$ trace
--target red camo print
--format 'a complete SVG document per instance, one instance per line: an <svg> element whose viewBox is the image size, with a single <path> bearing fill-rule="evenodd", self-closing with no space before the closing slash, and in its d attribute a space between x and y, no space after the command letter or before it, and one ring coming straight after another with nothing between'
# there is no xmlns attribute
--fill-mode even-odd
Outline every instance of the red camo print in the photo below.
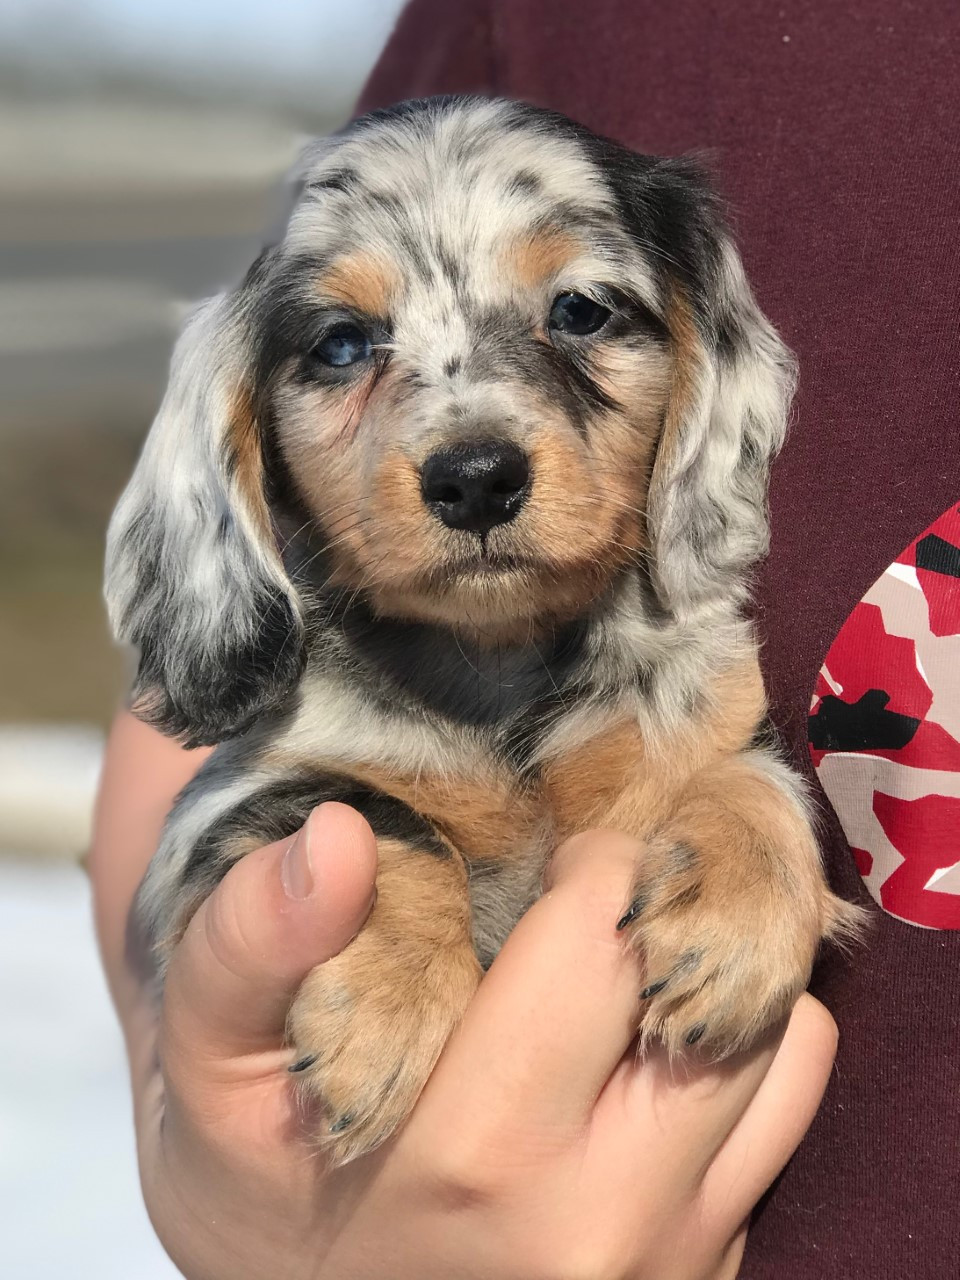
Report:
<svg viewBox="0 0 960 1280"><path fill-rule="evenodd" d="M829 650L816 682L809 722L810 752L821 782L838 815L867 888L885 911L905 922L936 929L960 929L960 506L953 506L903 551L850 614Z"/></svg>
<svg viewBox="0 0 960 1280"><path fill-rule="evenodd" d="M880 792L874 792L873 809L891 840L904 856L904 862L881 886L881 903L887 911L902 918L911 918L908 912L913 907L915 922L934 928L960 928L960 894L937 892L926 888L932 878L943 866L960 864L960 798L930 795L911 801L904 801Z"/></svg>

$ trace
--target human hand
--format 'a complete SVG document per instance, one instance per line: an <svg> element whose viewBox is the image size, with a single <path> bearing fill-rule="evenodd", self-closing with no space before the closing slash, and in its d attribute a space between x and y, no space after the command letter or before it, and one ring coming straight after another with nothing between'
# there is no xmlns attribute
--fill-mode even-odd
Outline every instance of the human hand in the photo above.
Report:
<svg viewBox="0 0 960 1280"><path fill-rule="evenodd" d="M348 943L369 911L376 864L375 840L361 817L340 805L322 806L308 823L312 892L288 863L285 890L283 864L290 840L252 854L238 863L196 915L170 966L160 1019L124 958L122 940L130 897L158 833L156 794L140 815L121 812L138 749L178 751L135 722L118 726L125 750L110 750L92 864L104 956L130 1050L142 1178L149 1211L162 1241L189 1280L327 1279L522 1280L592 1277L725 1280L739 1269L747 1216L792 1152L814 1116L832 1064L837 1032L824 1008L803 996L782 1038L721 1066L672 1067L656 1050L639 1062L631 1049L637 1017L636 970L612 927L637 860L631 840L597 832L569 842L555 857L547 892L519 924L488 974L404 1130L382 1150L333 1172L324 1169L295 1101L282 1036L287 1006L305 973ZM188 776L197 760L180 752L168 762Z"/></svg>

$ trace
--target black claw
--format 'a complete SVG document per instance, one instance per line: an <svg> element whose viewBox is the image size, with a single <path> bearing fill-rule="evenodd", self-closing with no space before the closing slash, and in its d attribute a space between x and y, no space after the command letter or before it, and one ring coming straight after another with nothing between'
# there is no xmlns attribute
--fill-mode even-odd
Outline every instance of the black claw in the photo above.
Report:
<svg viewBox="0 0 960 1280"><path fill-rule="evenodd" d="M310 1067L315 1064L319 1057L318 1053L304 1057L298 1060L288 1067L288 1072L293 1073L298 1073L306 1070Z"/></svg>
<svg viewBox="0 0 960 1280"><path fill-rule="evenodd" d="M618 921L616 927L617 931L620 931L639 915L643 908L643 904L642 900L638 899L633 902L625 913Z"/></svg>
<svg viewBox="0 0 960 1280"><path fill-rule="evenodd" d="M689 1031L685 1039L686 1045L692 1045L701 1040L706 1030L706 1025L703 1023L698 1023Z"/></svg>
<svg viewBox="0 0 960 1280"><path fill-rule="evenodd" d="M649 985L641 991L641 999L646 1000L658 994L665 989L669 982L669 978L664 978Z"/></svg>
<svg viewBox="0 0 960 1280"><path fill-rule="evenodd" d="M329 1131L332 1134L338 1134L346 1130L354 1121L355 1117L349 1113L342 1116L330 1126Z"/></svg>

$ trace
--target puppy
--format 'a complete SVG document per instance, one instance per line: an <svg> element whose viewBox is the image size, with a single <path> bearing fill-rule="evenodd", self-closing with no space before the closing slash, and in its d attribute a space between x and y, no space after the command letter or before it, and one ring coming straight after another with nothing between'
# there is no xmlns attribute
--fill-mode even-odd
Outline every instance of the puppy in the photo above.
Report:
<svg viewBox="0 0 960 1280"><path fill-rule="evenodd" d="M713 196L691 163L633 154L558 115L505 101L455 98L412 102L367 116L305 154L301 191L280 242L265 250L236 289L202 305L179 338L164 402L109 530L106 593L116 636L140 648L134 710L183 742L221 744L177 801L139 896L138 913L162 966L197 907L238 857L295 831L319 802L338 799L364 813L379 840L378 902L360 937L303 983L288 1028L301 1087L325 1106L322 1139L339 1162L376 1147L405 1119L484 972L514 924L538 894L545 862L560 840L592 826L616 827L642 842L634 888L615 927L640 959L638 1030L676 1052L697 1042L717 1058L753 1042L804 990L819 942L852 927L855 912L826 888L800 782L767 744L755 638L742 614L751 567L765 549L767 465L783 437L794 377L790 357L757 307Z"/></svg>

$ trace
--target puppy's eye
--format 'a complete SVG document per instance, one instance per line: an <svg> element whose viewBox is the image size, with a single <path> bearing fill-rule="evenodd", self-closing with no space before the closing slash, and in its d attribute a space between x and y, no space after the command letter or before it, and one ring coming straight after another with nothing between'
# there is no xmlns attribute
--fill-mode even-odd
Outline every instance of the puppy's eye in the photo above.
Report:
<svg viewBox="0 0 960 1280"><path fill-rule="evenodd" d="M348 323L341 323L330 330L311 351L311 355L322 364L334 367L345 367L369 358L372 348L369 338L355 325Z"/></svg>
<svg viewBox="0 0 960 1280"><path fill-rule="evenodd" d="M577 336L583 336L595 333L602 328L611 315L610 309L575 291L559 295L555 300L550 313L548 324L551 329Z"/></svg>

